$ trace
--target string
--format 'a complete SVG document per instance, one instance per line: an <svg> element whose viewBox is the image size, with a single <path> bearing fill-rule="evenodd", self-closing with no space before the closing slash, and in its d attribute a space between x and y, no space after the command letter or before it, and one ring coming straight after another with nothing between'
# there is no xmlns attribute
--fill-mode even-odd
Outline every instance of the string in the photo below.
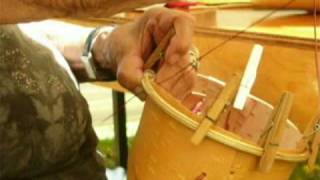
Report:
<svg viewBox="0 0 320 180"><path fill-rule="evenodd" d="M317 7L318 5L317 0L314 0L314 10L313 14L314 18L314 53L316 69L317 80L318 84L318 89L319 95L320 97L320 68L318 52L318 47L317 30Z"/></svg>
<svg viewBox="0 0 320 180"><path fill-rule="evenodd" d="M318 5L319 5L317 0L314 0L314 9L313 13L314 21L314 56L316 71L316 76L317 80L319 101L318 103L320 104L320 62L318 52L318 45L317 30L318 20L317 15ZM312 135L318 131L320 130L319 127L320 120L318 115L316 119L315 117L315 126L312 133L311 133Z"/></svg>
<svg viewBox="0 0 320 180"><path fill-rule="evenodd" d="M218 49L223 46L227 43L235 39L239 36L244 33L249 29L264 21L275 13L282 9L287 7L296 0L291 0L279 8L273 10L269 13L264 16L251 24L243 29L244 30L239 31L229 38L228 38L206 52L201 55L198 60L201 62L204 58ZM190 63L184 67L176 73L175 73L159 83L161 83L171 79L173 77L174 77L182 72L190 66L192 66L192 63Z"/></svg>
<svg viewBox="0 0 320 180"><path fill-rule="evenodd" d="M133 95L128 99L126 100L123 106L120 106L120 108L118 110L121 112L124 110L127 104L136 98L136 97L137 96ZM102 121L106 121L114 117L115 114L119 112L114 112L112 113L102 120Z"/></svg>
<svg viewBox="0 0 320 180"><path fill-rule="evenodd" d="M261 18L251 24L243 29L244 30L239 31L229 38L228 38L215 46L201 55L200 56L198 60L201 61L207 56L226 44L231 41L235 39L239 36L244 33L249 29L264 21L280 10L281 10L287 7L296 0L290 0L282 6L271 11L267 14L265 15ZM183 73L188 67L192 66L192 63L190 63L188 64L175 73L174 73L168 77L163 80L158 82L160 84L165 82L178 75ZM135 98L137 97L133 95L134 96L130 97L127 101L126 100L122 108L123 110L127 104ZM107 116L104 121L111 119L114 116L115 112L113 112L113 113Z"/></svg>
<svg viewBox="0 0 320 180"><path fill-rule="evenodd" d="M280 10L285 8L289 6L289 5L295 1L296 0L293 0L289 1L285 4L279 8L273 10L269 13L264 16L251 24L242 30L238 32L237 33L226 40L220 43L202 55L201 55L199 59L201 60L202 59L216 50L224 45L228 42L231 41L236 38L240 35L244 33L249 29L264 21L268 18L272 16L272 15Z"/></svg>
<svg viewBox="0 0 320 180"><path fill-rule="evenodd" d="M320 105L320 64L318 52L318 48L317 29L317 25L318 17L317 19L318 2L319 1L315 0L313 2L313 17L314 21L313 21L314 39L314 58L316 71L316 75L318 90L319 102L318 102ZM317 115L314 119L314 121L309 122L308 128L310 125L314 126L310 133L308 130L305 132L304 139L312 137L314 134L320 131L320 127L319 125L320 121L319 117L320 117L319 111Z"/></svg>

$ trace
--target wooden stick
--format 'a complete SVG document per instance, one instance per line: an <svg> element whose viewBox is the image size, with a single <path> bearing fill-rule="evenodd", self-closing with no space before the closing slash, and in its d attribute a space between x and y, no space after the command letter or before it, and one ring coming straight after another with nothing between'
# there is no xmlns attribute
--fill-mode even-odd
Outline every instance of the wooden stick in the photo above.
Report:
<svg viewBox="0 0 320 180"><path fill-rule="evenodd" d="M303 138L298 142L297 147L299 151L311 150L309 144L310 146L310 142L312 142L314 137L315 137L315 128L317 124L320 119L320 110L318 106L318 110L316 116L312 119L314 120L309 121L305 129L303 134Z"/></svg>
<svg viewBox="0 0 320 180"><path fill-rule="evenodd" d="M234 102L233 107L240 110L243 110L245 106L247 100L253 86L255 82L259 65L261 61L263 52L263 46L259 45L260 44L255 44L250 56L249 60L245 69L244 74L241 81L240 87L238 91Z"/></svg>
<svg viewBox="0 0 320 180"><path fill-rule="evenodd" d="M314 170L317 158L319 154L320 142L320 132L316 132L314 136L310 150L311 150L311 153L308 160L308 165L311 170Z"/></svg>
<svg viewBox="0 0 320 180"><path fill-rule="evenodd" d="M303 142L304 147L308 147L308 146L311 141L311 147L309 147L310 155L308 161L308 167L312 170L314 170L317 158L319 154L320 142L320 134L319 129L320 127L316 127L319 126L320 126L320 111L315 118L314 119L314 120L309 123L304 134L304 144Z"/></svg>
<svg viewBox="0 0 320 180"><path fill-rule="evenodd" d="M163 54L169 43L171 39L175 34L175 30L174 29L170 29L163 39L161 41L157 47L149 57L143 67L145 70L148 69L152 68L153 66L157 61L161 59L162 58L160 57L165 55Z"/></svg>
<svg viewBox="0 0 320 180"><path fill-rule="evenodd" d="M241 75L239 74L235 74L222 91L219 95L217 99L207 113L206 117L201 122L193 136L192 135L191 142L195 145L196 145L200 144L206 135L210 128L218 119L223 110L227 107L225 106L231 105L231 104L234 99L240 84L241 80Z"/></svg>
<svg viewBox="0 0 320 180"><path fill-rule="evenodd" d="M273 120L273 126L268 135L266 141L264 148L264 152L260 160L259 166L259 170L262 172L269 172L274 162L279 145L283 136L287 121L288 118L292 107L293 101L293 96L290 92L285 92L282 96L279 104L276 109L274 109L275 112Z"/></svg>

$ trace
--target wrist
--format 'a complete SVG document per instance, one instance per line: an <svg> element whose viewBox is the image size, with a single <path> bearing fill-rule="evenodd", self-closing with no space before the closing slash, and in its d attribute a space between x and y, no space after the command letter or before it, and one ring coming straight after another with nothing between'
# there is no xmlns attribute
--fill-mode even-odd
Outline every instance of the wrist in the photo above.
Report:
<svg viewBox="0 0 320 180"><path fill-rule="evenodd" d="M103 57L104 52L103 54L104 49L101 45L106 44L101 42L106 41L107 41L107 38L114 28L114 27L109 26L111 27L105 27L97 28L91 32L87 38L84 48L83 54L81 58L83 63L89 79L100 80L115 80L115 73L113 72L111 67L113 63L110 60Z"/></svg>
<svg viewBox="0 0 320 180"><path fill-rule="evenodd" d="M110 70L114 72L116 72L116 61L113 55L112 49L110 47L110 37L109 39L111 32L106 31L108 32L102 32L97 35L96 39L93 45L92 52L93 58L98 67L99 67L102 69Z"/></svg>
<svg viewBox="0 0 320 180"><path fill-rule="evenodd" d="M101 33L100 32L96 38L95 42L93 45L92 51L93 57L98 66L102 69L110 70L115 73L116 73L117 67L117 62L115 54L116 54L114 45L112 45L112 41L110 37L110 36L115 28L116 27L107 27L104 32L104 29Z"/></svg>

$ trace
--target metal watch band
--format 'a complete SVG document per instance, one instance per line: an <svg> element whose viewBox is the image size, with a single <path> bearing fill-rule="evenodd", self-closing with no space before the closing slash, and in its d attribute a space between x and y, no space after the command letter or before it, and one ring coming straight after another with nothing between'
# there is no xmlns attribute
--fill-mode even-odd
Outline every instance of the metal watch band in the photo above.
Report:
<svg viewBox="0 0 320 180"><path fill-rule="evenodd" d="M105 32L111 33L115 28L115 26L105 26L103 27L98 27L91 31L87 38L85 42L83 54L82 53L81 59L84 64L85 68L85 70L89 79L94 80L103 80L107 81L114 80L117 79L111 70L104 69L100 69L96 64L93 58L92 51L93 46L96 39L100 33Z"/></svg>

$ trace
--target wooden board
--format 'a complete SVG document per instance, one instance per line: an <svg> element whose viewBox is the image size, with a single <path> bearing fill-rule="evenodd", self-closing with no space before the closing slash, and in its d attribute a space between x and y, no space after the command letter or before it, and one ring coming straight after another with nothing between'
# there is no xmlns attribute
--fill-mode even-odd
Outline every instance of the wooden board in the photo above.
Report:
<svg viewBox="0 0 320 180"><path fill-rule="evenodd" d="M291 1L293 2L289 4L287 8L298 9L305 9L312 10L314 6L314 1L312 0L293 0L295 1L289 0L252 0L254 4L258 7L269 8L276 8L283 7Z"/></svg>
<svg viewBox="0 0 320 180"><path fill-rule="evenodd" d="M92 84L96 85L114 90L121 92L128 92L128 90L123 87L116 81L111 81L113 82L95 82Z"/></svg>

